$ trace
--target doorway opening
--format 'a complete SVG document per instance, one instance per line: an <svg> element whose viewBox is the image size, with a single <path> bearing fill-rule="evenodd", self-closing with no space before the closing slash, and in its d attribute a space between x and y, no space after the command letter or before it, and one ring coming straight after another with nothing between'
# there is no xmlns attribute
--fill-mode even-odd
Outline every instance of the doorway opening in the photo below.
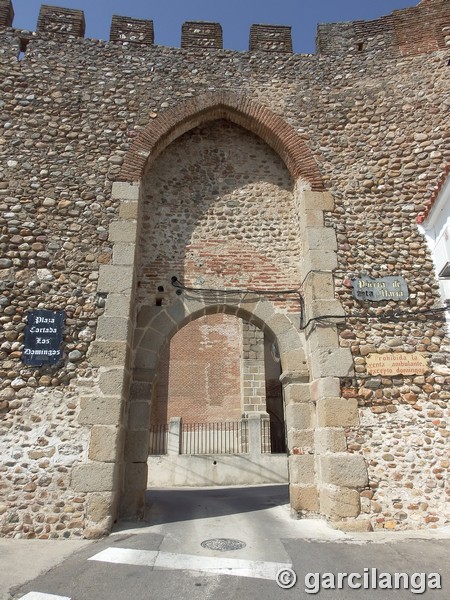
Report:
<svg viewBox="0 0 450 600"><path fill-rule="evenodd" d="M165 345L160 356L159 375L154 390L151 414L149 452L149 473L150 483L164 486L213 484L222 485L273 483L285 481L287 477L287 462L282 391L280 381L280 362L276 347L257 326L234 315L220 313L203 316L185 325ZM284 465L269 464L272 458Z"/></svg>

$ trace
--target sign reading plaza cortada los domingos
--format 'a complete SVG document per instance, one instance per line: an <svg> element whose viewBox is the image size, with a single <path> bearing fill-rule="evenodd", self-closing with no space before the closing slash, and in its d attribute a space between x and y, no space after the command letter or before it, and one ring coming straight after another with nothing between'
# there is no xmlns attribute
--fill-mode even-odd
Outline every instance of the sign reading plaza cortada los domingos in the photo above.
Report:
<svg viewBox="0 0 450 600"><path fill-rule="evenodd" d="M28 315L28 320L25 335L24 347L22 355L23 364L37 366L48 364L55 364L61 359L62 355L61 347L63 326L65 318L65 311L54 312L47 310L33 310Z"/></svg>
<svg viewBox="0 0 450 600"><path fill-rule="evenodd" d="M405 279L400 276L391 276L380 278L373 278L366 276L352 279L352 296L358 300L365 301L363 300L378 301L387 300L402 301L407 300L409 296L408 288Z"/></svg>

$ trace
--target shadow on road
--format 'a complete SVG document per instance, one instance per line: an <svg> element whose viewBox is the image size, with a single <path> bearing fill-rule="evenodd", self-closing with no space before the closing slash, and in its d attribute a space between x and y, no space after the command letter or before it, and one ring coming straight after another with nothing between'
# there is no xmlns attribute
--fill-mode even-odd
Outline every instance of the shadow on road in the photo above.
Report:
<svg viewBox="0 0 450 600"><path fill-rule="evenodd" d="M269 485L221 488L187 488L149 489L146 493L146 506L144 522L147 524L156 525L206 518L217 517L264 510L277 506L289 504L288 484L279 485ZM136 527L136 522L122 522L117 525L120 530Z"/></svg>
<svg viewBox="0 0 450 600"><path fill-rule="evenodd" d="M145 520L153 524L159 524L203 518L216 517L269 509L275 506L286 505L289 501L288 486L284 484L278 485L269 485L242 487L220 488L191 488L153 489L147 490L146 497L147 512Z"/></svg>

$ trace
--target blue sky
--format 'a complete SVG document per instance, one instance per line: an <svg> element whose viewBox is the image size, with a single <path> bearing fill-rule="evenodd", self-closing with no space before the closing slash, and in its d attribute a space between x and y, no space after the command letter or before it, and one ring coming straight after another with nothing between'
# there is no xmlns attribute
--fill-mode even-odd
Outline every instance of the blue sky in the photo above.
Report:
<svg viewBox="0 0 450 600"><path fill-rule="evenodd" d="M348 21L360 19L373 19L390 13L394 10L417 5L419 0L161 0L156 1L140 0L12 0L15 12L14 27L35 30L40 6L44 4L84 10L86 23L86 37L108 40L112 14L141 18L152 19L154 23L156 44L180 47L182 23L189 20L203 20L220 22L223 28L224 48L235 50L247 50L250 25L256 23L287 25L292 27L294 51L298 53L314 52L314 42L317 23Z"/></svg>

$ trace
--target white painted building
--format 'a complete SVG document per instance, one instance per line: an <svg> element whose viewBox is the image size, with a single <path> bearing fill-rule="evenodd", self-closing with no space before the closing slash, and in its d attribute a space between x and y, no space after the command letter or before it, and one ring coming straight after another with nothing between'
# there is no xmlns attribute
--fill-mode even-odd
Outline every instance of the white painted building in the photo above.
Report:
<svg viewBox="0 0 450 600"><path fill-rule="evenodd" d="M426 217L419 226L420 231L424 234L432 254L436 274L439 284L443 303L450 306L450 176L448 176L439 191ZM450 311L447 311L447 320L450 330Z"/></svg>

